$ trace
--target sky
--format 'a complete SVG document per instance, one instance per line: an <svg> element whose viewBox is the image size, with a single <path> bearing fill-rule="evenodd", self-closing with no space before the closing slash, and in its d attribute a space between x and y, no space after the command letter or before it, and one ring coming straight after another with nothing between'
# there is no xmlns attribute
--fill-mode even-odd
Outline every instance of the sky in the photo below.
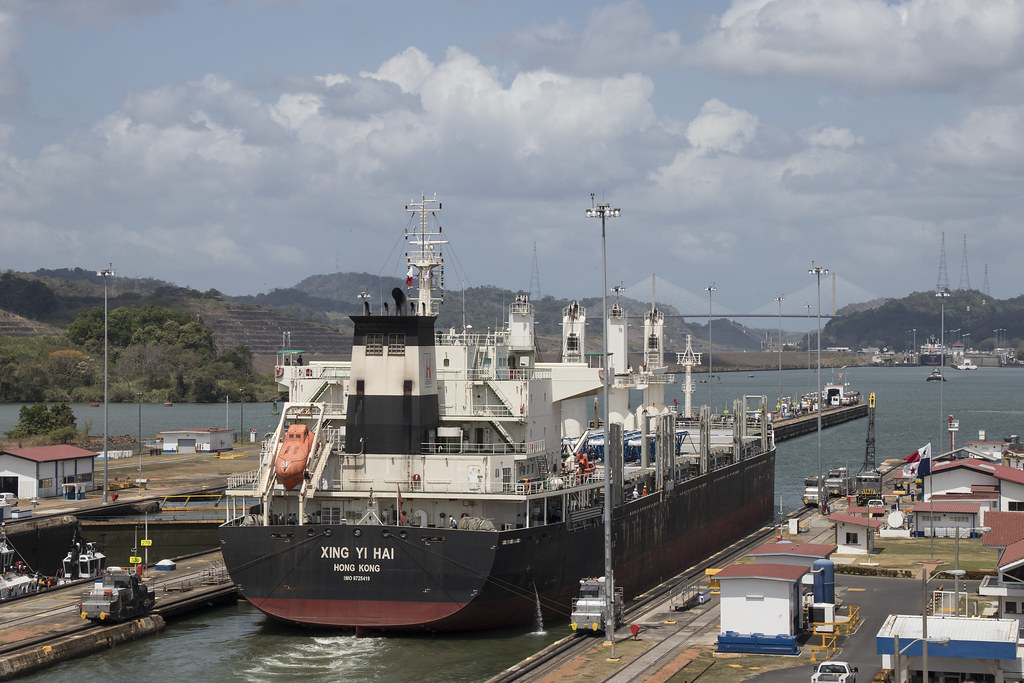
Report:
<svg viewBox="0 0 1024 683"><path fill-rule="evenodd" d="M821 287L823 313L836 304L936 290L945 265L945 284L1007 298L1021 295L1019 226L1024 206L1024 0L793 0L557 2L274 0L0 0L0 269L111 268L120 276L159 278L184 286L242 296L292 286L307 276L339 271L404 276L406 205L424 195L441 201L448 289L490 285L565 298L596 297L602 292L602 225L585 214L594 197L622 210L606 223L607 280L641 301L651 299L651 279L676 308L723 313L773 313L801 315L816 308L815 264L829 269Z"/></svg>

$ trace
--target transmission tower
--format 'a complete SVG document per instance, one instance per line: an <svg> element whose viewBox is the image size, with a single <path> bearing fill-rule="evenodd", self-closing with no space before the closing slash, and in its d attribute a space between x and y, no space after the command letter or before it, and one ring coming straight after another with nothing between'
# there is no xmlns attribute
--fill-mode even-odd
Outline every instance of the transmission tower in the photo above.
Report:
<svg viewBox="0 0 1024 683"><path fill-rule="evenodd" d="M966 234L963 235L963 248L962 265L961 269L959 290L969 290L971 289L970 285L968 267Z"/></svg>
<svg viewBox="0 0 1024 683"><path fill-rule="evenodd" d="M982 291L986 296L990 296L990 291L988 275L988 264L985 264L984 269L984 278Z"/></svg>
<svg viewBox="0 0 1024 683"><path fill-rule="evenodd" d="M530 287L529 291L531 299L535 301L540 301L542 297L539 280L539 270L537 256L536 242L533 242L533 248L532 269L531 274Z"/></svg>
<svg viewBox="0 0 1024 683"><path fill-rule="evenodd" d="M941 243L940 260L938 278L936 290L939 291L947 291L949 287L946 259L945 245L944 240L945 235L942 231Z"/></svg>

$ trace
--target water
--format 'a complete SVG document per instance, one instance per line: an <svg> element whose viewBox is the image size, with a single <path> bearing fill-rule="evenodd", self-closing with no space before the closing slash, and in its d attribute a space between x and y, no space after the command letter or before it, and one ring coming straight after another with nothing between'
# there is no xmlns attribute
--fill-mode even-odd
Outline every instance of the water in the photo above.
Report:
<svg viewBox="0 0 1024 683"><path fill-rule="evenodd" d="M172 623L163 634L52 668L27 679L46 682L223 680L228 681L281 681L300 677L318 680L415 681L429 680L482 681L569 633L567 621L509 631L440 636L356 638L349 634L331 634L286 627L267 619L243 602ZM955 445L978 439L978 430L986 430L988 440L999 440L1024 429L1024 374L1020 370L988 368L965 372L948 370L946 383L925 382L928 368L851 368L843 371L843 379L864 396L876 392L876 462L906 456L930 441L935 454L946 451L950 442L945 419L951 413L961 422ZM744 394L767 394L773 404L781 389L782 396L798 396L816 388L816 373L803 370L748 372L724 374L711 388L716 409L722 410ZM817 435L813 433L780 443L777 460L776 492L786 510L799 507L804 476L818 472ZM864 460L868 421L861 419L822 432L822 469L844 464L856 473ZM202 424L223 424L224 406L181 406L181 416L194 407ZM708 385L699 383L694 406L708 401ZM822 370L822 382L839 381L839 371ZM172 423L148 429L152 431L186 423L175 418ZM666 396L683 402L677 386ZM5 414L0 406L0 426Z"/></svg>
<svg viewBox="0 0 1024 683"><path fill-rule="evenodd" d="M143 439L150 439L164 430L210 427L227 427L245 432L254 427L257 431L257 439L261 440L266 432L275 429L278 423L278 418L271 403L232 403L226 404L175 404L169 407L162 404L110 403L107 410L108 435L126 435L137 438L141 431ZM72 403L71 407L79 429L87 428L91 435L103 435L104 409L102 403L96 408L87 403ZM4 435L17 425L22 404L0 404L0 435Z"/></svg>

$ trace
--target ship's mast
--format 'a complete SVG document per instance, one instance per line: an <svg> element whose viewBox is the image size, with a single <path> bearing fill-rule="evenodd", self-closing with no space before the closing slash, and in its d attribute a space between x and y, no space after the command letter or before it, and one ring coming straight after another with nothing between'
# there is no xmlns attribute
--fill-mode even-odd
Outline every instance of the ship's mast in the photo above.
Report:
<svg viewBox="0 0 1024 683"><path fill-rule="evenodd" d="M692 348L692 339L690 334L686 334L686 346L684 351L677 354L677 363L683 366L685 370L685 377L681 387L684 398L684 416L689 419L692 415L692 396L695 391L695 387L692 377L692 369L701 364L701 354L694 352Z"/></svg>
<svg viewBox="0 0 1024 683"><path fill-rule="evenodd" d="M440 247L448 242L440 238L442 229L439 224L435 233L430 228L429 222L430 216L440 212L442 208L435 193L433 198L428 200L423 194L420 202L411 201L405 208L407 212L420 214L419 229L406 230L405 238L413 248L406 254L408 269L406 277L407 288L412 289L413 279L418 277L416 298L409 296L412 315L437 315L438 306L443 300L443 270L444 262Z"/></svg>

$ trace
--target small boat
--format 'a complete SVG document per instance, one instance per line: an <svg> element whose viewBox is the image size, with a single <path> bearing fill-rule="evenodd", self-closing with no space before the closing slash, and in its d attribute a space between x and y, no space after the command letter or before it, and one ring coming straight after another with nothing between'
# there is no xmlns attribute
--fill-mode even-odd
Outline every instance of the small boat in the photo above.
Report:
<svg viewBox="0 0 1024 683"><path fill-rule="evenodd" d="M934 368L926 379L926 381L946 381L940 369L941 368Z"/></svg>
<svg viewBox="0 0 1024 683"><path fill-rule="evenodd" d="M164 402L164 407L172 407L174 403L170 402Z"/></svg>
<svg viewBox="0 0 1024 683"><path fill-rule="evenodd" d="M100 404L97 402L91 402L90 405L90 407L99 407Z"/></svg>
<svg viewBox="0 0 1024 683"><path fill-rule="evenodd" d="M15 560L16 550L9 542L1 527L0 529L0 602L37 593L47 586L48 582L45 578L31 570L23 560Z"/></svg>
<svg viewBox="0 0 1024 683"><path fill-rule="evenodd" d="M965 358L955 365L954 364L955 369L962 370L977 370L978 366L973 362Z"/></svg>

